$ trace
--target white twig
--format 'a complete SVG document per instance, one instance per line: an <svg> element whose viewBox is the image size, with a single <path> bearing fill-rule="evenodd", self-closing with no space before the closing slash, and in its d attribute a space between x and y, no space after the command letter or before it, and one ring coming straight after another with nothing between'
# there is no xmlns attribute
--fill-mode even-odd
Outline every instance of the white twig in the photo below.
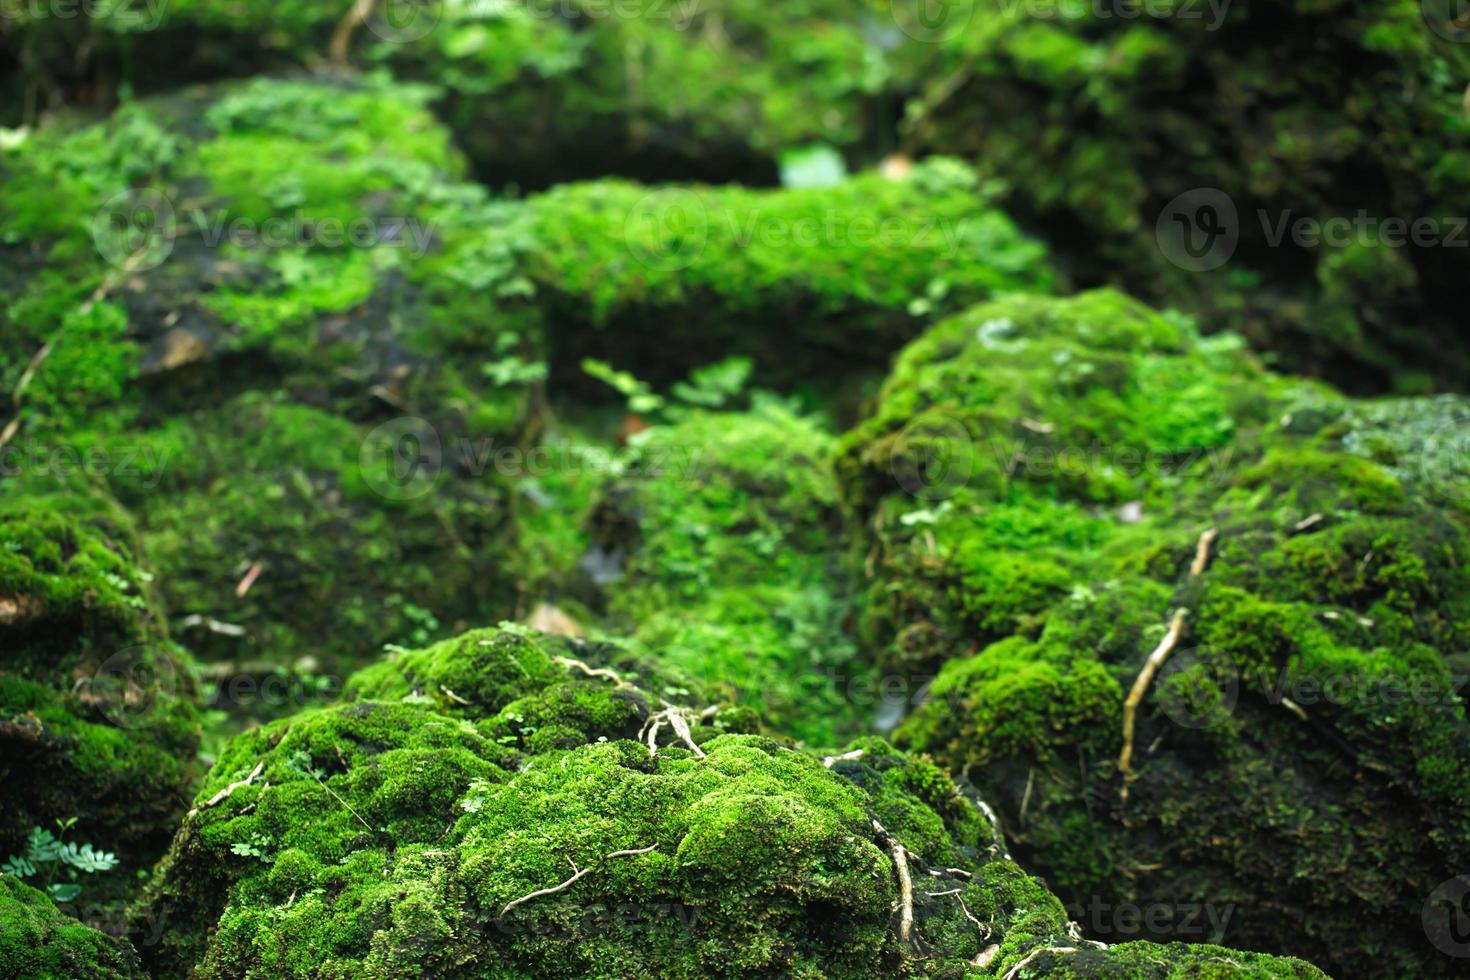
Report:
<svg viewBox="0 0 1470 980"><path fill-rule="evenodd" d="M591 866L580 870L569 857L568 861L574 872L571 877L556 885L534 891L528 894L512 900L505 905L497 918L502 918L514 907L537 898L563 891L594 870ZM606 861L614 858L646 854L657 848L657 843L644 848L613 851L601 860Z"/></svg>
<svg viewBox="0 0 1470 980"><path fill-rule="evenodd" d="M913 923L913 888L908 866L906 848L883 827L877 820L873 819L871 823L880 840L889 850L900 889L900 903L899 934L900 940L906 943L910 940Z"/></svg>
<svg viewBox="0 0 1470 980"><path fill-rule="evenodd" d="M1020 961L1011 967L1001 980L1016 980L1021 970L1038 957L1046 953L1070 954L1079 951L1074 947L1066 947L1048 946L1035 949Z"/></svg>
<svg viewBox="0 0 1470 980"><path fill-rule="evenodd" d="M860 759L864 756L866 750L860 749L856 749L843 754L828 756L824 757L823 762L824 766L829 769L838 762L853 761Z"/></svg>
<svg viewBox="0 0 1470 980"><path fill-rule="evenodd" d="M194 817L201 810L214 807L228 798L238 789L249 785L260 776L264 769L265 763L262 759L245 779L233 782L216 793L211 798L188 812L186 819Z"/></svg>
<svg viewBox="0 0 1470 980"><path fill-rule="evenodd" d="M1133 685L1124 705L1123 730L1123 745L1119 759L1119 769L1125 778L1121 798L1126 801L1128 793L1128 781L1131 776L1131 770L1136 712L1157 672L1176 647L1184 632L1187 610L1181 608L1175 614L1163 639L1158 646L1148 657Z"/></svg>
<svg viewBox="0 0 1470 980"><path fill-rule="evenodd" d="M1218 529L1212 527L1202 534L1197 544L1196 554L1189 572L1191 578L1198 577L1205 571L1209 561L1211 547L1218 536Z"/></svg>

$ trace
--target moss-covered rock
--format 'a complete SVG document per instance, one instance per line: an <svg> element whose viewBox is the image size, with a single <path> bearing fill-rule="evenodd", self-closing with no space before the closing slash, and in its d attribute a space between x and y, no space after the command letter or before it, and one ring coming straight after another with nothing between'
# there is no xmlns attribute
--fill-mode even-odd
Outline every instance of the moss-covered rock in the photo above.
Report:
<svg viewBox="0 0 1470 980"><path fill-rule="evenodd" d="M44 893L28 887L9 875L0 874L0 975L18 980L72 980L81 976L101 980L144 980L136 953L125 940L117 940L62 913Z"/></svg>
<svg viewBox="0 0 1470 980"><path fill-rule="evenodd" d="M1122 284L1146 299L1197 312L1210 330L1232 326L1293 369L1331 376L1357 389L1418 392L1431 383L1462 390L1470 376L1470 347L1459 325L1458 289L1464 267L1470 133L1460 105L1470 60L1464 25L1440 7L1404 0L1383 3L1167 4L1149 10L1061 0L1036 4L954 4L944 10L913 71L927 90L909 104L906 139L916 148L965 156L1010 188L1006 206L1042 229L1083 285ZM1181 247L1179 221L1187 221L1192 240Z"/></svg>
<svg viewBox="0 0 1470 980"><path fill-rule="evenodd" d="M37 826L51 831L59 821L78 818L72 838L118 854L128 869L146 866L163 851L186 802L194 772L193 756L200 738L196 688L188 656L171 641L157 603L154 577L141 565L135 537L126 517L113 505L95 498L43 498L0 502L0 644L5 652L0 684L0 855L24 854L26 836Z"/></svg>
<svg viewBox="0 0 1470 980"><path fill-rule="evenodd" d="M833 440L816 419L797 414L774 400L760 398L750 411L695 411L640 433L631 445L606 461L582 505L560 485L550 487L546 505L576 529L574 547L562 547L562 571L545 586L585 600L594 622L616 635L624 635L662 664L727 698L757 708L776 729L815 746L831 746L867 728L879 708L880 692L867 671L855 671L856 646L844 630L849 613L847 576L838 539L841 521L831 463ZM539 531L547 522L538 516L531 528Z"/></svg>
<svg viewBox="0 0 1470 980"><path fill-rule="evenodd" d="M887 150L899 106L883 92L890 84L887 52L905 38L885 12L828 0L803 0L776 10L752 0L721 0L717 3L655 2L608 4L598 0L494 5L429 2L381 8L335 43L347 10L305 2L244 2L225 6L200 0L99 5L87 16L63 16L44 7L17 8L1 41L16 67L2 75L6 122L48 100L105 101L120 91L150 91L187 81L318 63L335 53L362 67L386 63L398 76L431 82L442 90L441 107L486 178L535 186L613 173L656 179L694 174L707 179L774 183L780 151L818 142L870 157ZM139 48L167 57L137 57Z"/></svg>
<svg viewBox="0 0 1470 980"><path fill-rule="evenodd" d="M872 418L846 437L839 465L873 574L864 617L867 638L890 669L936 674L927 702L900 729L899 740L965 772L996 805L1018 850L1074 901L1205 901L1235 905L1230 940L1254 948L1287 949L1350 973L1445 975L1455 966L1427 943L1418 909L1470 844L1470 771L1460 655L1470 634L1467 515L1458 495L1464 402L1352 403L1327 390L1267 375L1222 339L1200 341L1188 327L1109 293L1090 293L1068 301L1028 299L982 307L938 326L904 352ZM1152 650L1168 650L1164 668L1142 691L1128 763L1123 759L1125 702Z"/></svg>
<svg viewBox="0 0 1470 980"><path fill-rule="evenodd" d="M6 252L21 276L0 318L0 376L23 393L16 437L6 450L5 483L33 488L75 485L56 463L65 453L98 460L98 477L137 515L168 609L207 659L294 661L309 653L327 671L394 641L412 642L460 622L505 616L512 604L509 583L495 573L504 517L503 492L494 474L474 470L477 439L513 445L534 435L539 335L514 266L520 210L460 180L465 166L415 87L369 79L356 82L266 80L189 92L127 107L103 123L70 132L42 132L5 159Z"/></svg>
<svg viewBox="0 0 1470 980"><path fill-rule="evenodd" d="M613 180L563 186L533 198L537 245L528 265L551 329L550 343L560 365L575 366L578 354L601 357L654 382L673 381L689 369L734 355L752 356L767 382L808 380L841 366L880 366L933 315L963 308L981 299L1021 291L1050 292L1057 284L1043 250L991 204L994 194L966 164L935 158L897 178L869 172L827 187L775 190L679 185L652 187Z"/></svg>
<svg viewBox="0 0 1470 980"><path fill-rule="evenodd" d="M763 736L725 732L727 708L700 711L663 706L569 642L516 631L479 631L367 670L348 684L352 703L304 713L239 736L222 754L140 910L147 915L169 910L179 926L147 954L154 974L210 977L375 976L783 976L964 975L973 959L992 974L1070 952L1095 976L1137 976L1130 965L1146 957L1172 977L1218 949L1101 949L1075 940L1060 902L1008 860L982 812L935 766L871 739L825 761ZM1303 964L1233 952L1219 976L1320 975ZM502 728L534 703L550 709L541 722L576 719L556 741ZM739 732L750 714L736 709L730 717Z"/></svg>

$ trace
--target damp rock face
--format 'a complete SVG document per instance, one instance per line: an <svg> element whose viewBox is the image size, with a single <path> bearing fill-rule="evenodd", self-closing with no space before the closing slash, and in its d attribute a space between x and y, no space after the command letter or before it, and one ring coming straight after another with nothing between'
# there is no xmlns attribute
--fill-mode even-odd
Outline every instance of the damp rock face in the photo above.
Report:
<svg viewBox="0 0 1470 980"><path fill-rule="evenodd" d="M145 980L136 953L126 940L117 940L62 913L47 895L23 884L9 875L0 874L0 951L7 976L36 978L40 980L64 980L75 977L94 977L100 980Z"/></svg>
<svg viewBox="0 0 1470 980"><path fill-rule="evenodd" d="M1417 393L1433 381L1454 391L1470 378L1470 355L1455 299L1465 265L1466 157L1470 144L1461 106L1467 62L1465 26L1440 9L1401 1L1320 8L1300 3L1270 9L1250 4L1201 5L1139 20L1085 4L1058 4L1047 17L1006 4L952 5L933 27L933 43L916 48L924 78L904 120L909 146L968 157L1009 186L1007 208L1044 232L1084 285L1122 284L1146 300L1195 311L1209 330L1233 327L1292 369L1328 375L1355 389Z"/></svg>
<svg viewBox="0 0 1470 980"><path fill-rule="evenodd" d="M755 731L749 710L657 699L605 664L619 659L616 649L506 628L479 631L376 665L348 682L348 702L285 719L237 737L220 756L140 909L178 923L161 945L144 950L156 975L231 977L367 975L514 976L640 975L959 976L981 962L993 976L1024 963L1078 976L1182 976L1203 967L1225 976L1321 976L1305 963L1213 948L1127 944L1109 949L1077 939L1058 900L1008 859L984 813L934 764L868 738L827 759Z"/></svg>
<svg viewBox="0 0 1470 980"><path fill-rule="evenodd" d="M1470 821L1462 654L1470 627L1464 475L1467 407L1461 398L1355 403L1322 386L1268 375L1233 345L1109 292L1061 300L1029 298L983 306L935 327L903 352L871 418L844 438L838 465L870 575L863 636L886 670L935 676L928 699L897 732L898 745L933 754L992 800L1017 851L1069 901L1209 901L1233 905L1230 941L1254 948L1287 949L1345 973L1438 975L1450 965L1426 939L1419 910L1466 847ZM1150 654L1163 668L1145 676Z"/></svg>
<svg viewBox="0 0 1470 980"><path fill-rule="evenodd" d="M5 654L0 670L0 743L5 761L0 767L0 854L25 854L25 840L35 826L54 833L57 822L79 817L69 837L118 854L129 869L144 867L164 850L187 800L200 736L196 689L188 655L171 640L157 601L157 582L141 563L135 534L125 515L115 505L97 499L52 497L0 502L0 642Z"/></svg>

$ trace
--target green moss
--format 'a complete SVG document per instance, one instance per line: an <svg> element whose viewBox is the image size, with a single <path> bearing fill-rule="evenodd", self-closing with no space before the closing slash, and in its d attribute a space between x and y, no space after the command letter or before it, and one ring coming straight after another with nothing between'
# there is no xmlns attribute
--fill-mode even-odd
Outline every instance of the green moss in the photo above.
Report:
<svg viewBox="0 0 1470 980"><path fill-rule="evenodd" d="M139 968L137 955L126 940L117 940L62 913L44 893L28 887L9 875L0 875L0 956L6 976L39 980L67 980L83 976L100 980L141 980L144 975Z"/></svg>
<svg viewBox="0 0 1470 980"><path fill-rule="evenodd" d="M749 713L723 706L690 714L693 749L665 724L657 753L630 736L653 717L652 697L614 674L590 675L610 652L516 629L475 632L370 668L349 683L349 696L384 697L316 710L243 734L225 749L137 914L178 913L162 944L144 949L156 976L186 972L202 977L393 976L427 971L440 976L956 976L991 943L992 974L1045 945L1075 947L1060 901L1008 860L992 826L960 787L929 760L901 754L879 739L867 739L826 761L770 738L728 731ZM551 739L530 735L488 737L533 705L556 708L541 721L580 719ZM915 889L911 933L905 941L894 916L899 893L894 841L900 841ZM1316 977L1306 966L1233 953L1238 964L1270 964ZM1153 954L1166 964L1195 955L1183 948ZM558 649L582 654L581 666L556 660Z"/></svg>
<svg viewBox="0 0 1470 980"><path fill-rule="evenodd" d="M128 869L145 865L160 852L182 807L193 773L193 756L200 739L196 689L188 655L170 640L156 598L153 577L140 564L133 529L117 506L97 497L5 499L0 506L0 631L7 657L0 679L0 742L4 743L6 802L0 822L0 853L18 853L33 826L52 827L57 821L79 816L76 838L120 854Z"/></svg>
<svg viewBox="0 0 1470 980"><path fill-rule="evenodd" d="M578 564L547 584L587 595L599 623L699 685L757 709L779 730L817 745L832 745L866 726L885 695L869 672L854 670L855 649L843 626L848 613L846 576L834 540L840 521L831 464L832 440L816 419L800 415L774 401L758 398L756 406L745 412L694 411L641 433L615 460L582 514L564 512L564 521L580 526Z"/></svg>
<svg viewBox="0 0 1470 980"><path fill-rule="evenodd" d="M1023 290L1050 291L1055 279L1044 263L1044 252L990 204L993 195L958 161L934 159L899 180L868 173L826 188L771 191L685 185L655 188L614 180L559 187L530 201L536 213L538 248L531 262L551 322L579 328L554 334L557 346L604 357L652 381L670 380L689 368L736 354L751 354L767 372L787 379L840 362L878 364L933 313L957 309L983 298ZM764 330L751 331L751 325L790 324L797 333L775 353Z"/></svg>
<svg viewBox="0 0 1470 980"><path fill-rule="evenodd" d="M1238 905L1230 938L1246 946L1303 953L1348 972L1371 954L1376 974L1439 975L1448 965L1424 940L1416 909L1468 842L1466 716L1455 687L1470 623L1467 516L1448 491L1459 460L1443 445L1415 467L1406 420L1431 430L1461 416L1454 402L1362 403L1266 374L1221 341L1200 341L1169 321L1104 293L1067 300L1021 300L981 308L937 326L902 353L873 417L844 438L838 468L876 578L865 599L866 637L884 663L938 672L927 701L899 730L899 741L960 770L995 804L1016 847L1068 897L1189 894ZM1139 707L1131 775L1120 773L1123 701L1176 610L1186 610L1186 631ZM1194 572L1203 532L1213 527L1203 570Z"/></svg>
<svg viewBox="0 0 1470 980"><path fill-rule="evenodd" d="M910 149L961 155L1007 186L1005 206L1046 236L1082 285L1121 283L1138 296L1200 314L1210 329L1234 328L1290 368L1333 377L1357 390L1417 392L1432 384L1462 390L1470 369L1470 349L1457 325L1457 263L1449 258L1467 202L1463 160L1470 135L1458 103L1467 66L1463 30L1410 0L1388 3L1294 3L1271 8L1245 4L1191 8L1179 3L1140 19L1088 4L1058 3L1045 18L1002 2L949 10L941 43L899 52L899 75L920 80L903 126ZM1180 194L1216 189L1216 212L1237 234L1213 243L1211 268L1197 272L1172 238L1175 216L1199 222L1200 196L1171 211ZM1402 81L1398 92L1379 84L1387 76Z"/></svg>

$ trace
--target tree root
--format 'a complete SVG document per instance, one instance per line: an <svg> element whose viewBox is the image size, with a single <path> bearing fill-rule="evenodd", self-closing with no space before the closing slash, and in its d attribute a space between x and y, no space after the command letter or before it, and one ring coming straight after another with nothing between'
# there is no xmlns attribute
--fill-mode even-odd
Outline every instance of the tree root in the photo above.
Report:
<svg viewBox="0 0 1470 980"><path fill-rule="evenodd" d="M1205 571L1209 561L1211 548L1218 536L1218 529L1213 527L1203 532L1198 541L1195 556L1189 571L1189 577L1194 578L1198 577Z"/></svg>
<svg viewBox="0 0 1470 980"><path fill-rule="evenodd" d="M1133 685L1124 705L1123 728L1123 746L1119 758L1118 767L1123 776L1122 799L1126 803L1128 792L1128 783L1132 776L1131 764L1137 708L1145 696L1155 675L1176 647L1184 632L1187 610L1181 608L1175 614L1163 639L1158 646L1148 657Z"/></svg>
<svg viewBox="0 0 1470 980"><path fill-rule="evenodd" d="M534 899L563 891L594 870L592 866L579 870L573 860L567 859L573 870L572 876L556 885L534 891L512 900L505 905L497 917L501 919L514 907ZM602 858L602 862L619 857L647 854L657 848L658 844L656 843L644 848L615 851Z"/></svg>
<svg viewBox="0 0 1470 980"><path fill-rule="evenodd" d="M553 658L554 662L565 668L578 670L588 677L609 680L613 682L618 688L631 686L616 672L608 668L594 668L582 661L572 657L558 656Z"/></svg>
<svg viewBox="0 0 1470 980"><path fill-rule="evenodd" d="M706 758L706 753L694 742L689 724L689 711L663 700L664 709L649 716L639 734L639 739L648 745L651 757L656 758L658 753L658 733L663 724L668 724L674 731L676 736L700 759ZM711 706L699 713L700 720L709 717L718 710L717 706Z"/></svg>
<svg viewBox="0 0 1470 980"><path fill-rule="evenodd" d="M198 806L191 809L186 816L186 820L192 818L201 810L214 807L228 798L238 789L250 785L260 776L264 769L266 763L262 760L244 780L232 782L209 799Z"/></svg>
<svg viewBox="0 0 1470 980"><path fill-rule="evenodd" d="M1068 954L1078 952L1078 947L1045 946L1032 950L1027 956L1010 968L1001 980L1016 980L1021 970L1030 964L1033 960L1046 953Z"/></svg>
<svg viewBox="0 0 1470 980"><path fill-rule="evenodd" d="M907 860L906 848L875 819L870 818L872 826L880 841L889 851L900 890L899 925L899 937L902 942L908 943L911 937L914 917L913 910L913 888Z"/></svg>
<svg viewBox="0 0 1470 980"><path fill-rule="evenodd" d="M850 761L854 761L862 758L866 751L862 749L857 749L849 752L838 755L826 756L823 760L824 767L831 769L837 762Z"/></svg>

